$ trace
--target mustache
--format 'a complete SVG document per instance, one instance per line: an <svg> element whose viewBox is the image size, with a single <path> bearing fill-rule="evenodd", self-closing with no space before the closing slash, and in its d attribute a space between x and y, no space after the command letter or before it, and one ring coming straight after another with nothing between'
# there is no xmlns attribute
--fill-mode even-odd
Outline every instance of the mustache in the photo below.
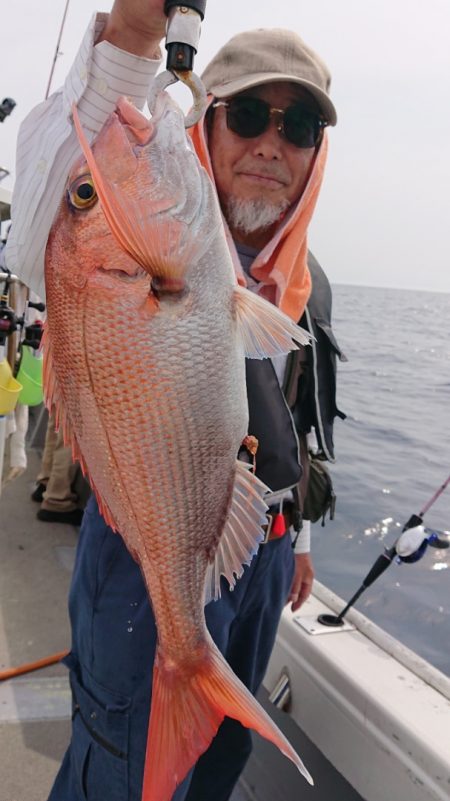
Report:
<svg viewBox="0 0 450 801"><path fill-rule="evenodd" d="M277 164L264 164L254 160L249 160L244 158L244 159L236 164L235 169L236 172L256 174L265 178L273 179L279 181L284 184L290 183L291 177L289 172L283 165Z"/></svg>

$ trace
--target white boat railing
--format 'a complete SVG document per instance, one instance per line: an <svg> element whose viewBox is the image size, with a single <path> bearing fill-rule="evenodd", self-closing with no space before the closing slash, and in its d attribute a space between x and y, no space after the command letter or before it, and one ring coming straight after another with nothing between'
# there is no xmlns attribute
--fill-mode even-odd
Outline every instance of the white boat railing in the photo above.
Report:
<svg viewBox="0 0 450 801"><path fill-rule="evenodd" d="M406 646L390 635L354 608L347 612L345 619L352 624L363 634L380 648L393 657L401 664L450 701L450 678L444 674ZM343 609L343 601L331 590L316 580L314 586L314 596L337 614Z"/></svg>
<svg viewBox="0 0 450 801"><path fill-rule="evenodd" d="M311 597L299 612L293 614L287 607L283 613L275 646L264 682L269 695L273 689L288 695L282 679L288 680L290 718L365 801L449 801L450 773L450 752L448 747L450 726L450 679L354 609L346 614L347 629L321 627L319 616L333 612L339 614L346 603L316 580Z"/></svg>

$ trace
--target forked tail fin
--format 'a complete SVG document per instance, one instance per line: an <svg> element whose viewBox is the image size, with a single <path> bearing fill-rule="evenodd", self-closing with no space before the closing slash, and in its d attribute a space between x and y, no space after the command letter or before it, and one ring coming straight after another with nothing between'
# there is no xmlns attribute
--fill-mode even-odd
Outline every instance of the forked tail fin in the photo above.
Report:
<svg viewBox="0 0 450 801"><path fill-rule="evenodd" d="M298 755L269 716L236 676L213 644L205 648L203 657L187 673L177 667L164 665L161 655L157 654L154 667L151 711L145 768L142 801L170 801L174 791L203 752L207 749L225 716L238 720L245 726L253 729L276 745L287 757L291 759L311 785L313 780Z"/></svg>

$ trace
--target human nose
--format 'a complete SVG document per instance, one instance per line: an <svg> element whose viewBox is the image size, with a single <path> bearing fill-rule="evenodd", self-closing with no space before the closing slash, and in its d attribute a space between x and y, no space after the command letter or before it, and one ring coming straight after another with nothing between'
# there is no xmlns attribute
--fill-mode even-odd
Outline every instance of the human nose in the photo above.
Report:
<svg viewBox="0 0 450 801"><path fill-rule="evenodd" d="M269 160L282 160L282 148L283 144L282 133L282 129L280 126L280 121L275 115L271 117L268 128L254 140L253 153L256 157L263 158Z"/></svg>

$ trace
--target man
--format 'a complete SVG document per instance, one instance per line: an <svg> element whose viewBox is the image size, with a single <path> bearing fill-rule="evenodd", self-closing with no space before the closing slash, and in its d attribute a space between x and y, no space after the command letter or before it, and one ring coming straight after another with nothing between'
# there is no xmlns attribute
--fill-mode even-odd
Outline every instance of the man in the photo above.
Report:
<svg viewBox="0 0 450 801"><path fill-rule="evenodd" d="M334 395L334 354L327 338L330 309L329 285L313 258L308 271L306 233L320 186L326 153L325 125L336 123L336 113L328 95L329 73L322 61L293 33L278 30L252 32L235 37L213 60L202 77L212 98L206 117L191 133L200 158L211 169L230 236L230 248L238 271L244 270L249 286L307 325L317 337L317 345L294 358L249 363L247 374L251 431L260 441L256 471L273 490L268 500L274 528L231 594L223 582L221 601L208 604L205 611L209 631L237 674L254 693L262 681L284 604L289 598L295 611L310 594L313 577L307 524L301 528L301 503L297 490L301 476L298 442L315 423L323 455L333 459L332 422L337 412ZM140 801L149 710L149 695L156 637L154 621L138 566L101 517L92 498L84 516L69 602L73 636L71 653L68 659L74 703L72 740L49 801L127 801ZM79 151L71 120L71 104L76 101L82 123L91 141L122 94L130 95L141 106L159 63L159 43L166 27L162 0L116 0L110 15L98 15L86 35L63 90L33 111L21 130L18 159L20 175L15 200L14 234L9 253L11 270L22 266L22 278L43 294L43 262L48 233L69 168ZM251 751L250 733L234 721L226 720L208 751L175 794L176 801L224 801L228 799ZM311 270L318 307L312 317L305 308L311 293ZM314 323L317 316L325 325L321 332Z"/></svg>

